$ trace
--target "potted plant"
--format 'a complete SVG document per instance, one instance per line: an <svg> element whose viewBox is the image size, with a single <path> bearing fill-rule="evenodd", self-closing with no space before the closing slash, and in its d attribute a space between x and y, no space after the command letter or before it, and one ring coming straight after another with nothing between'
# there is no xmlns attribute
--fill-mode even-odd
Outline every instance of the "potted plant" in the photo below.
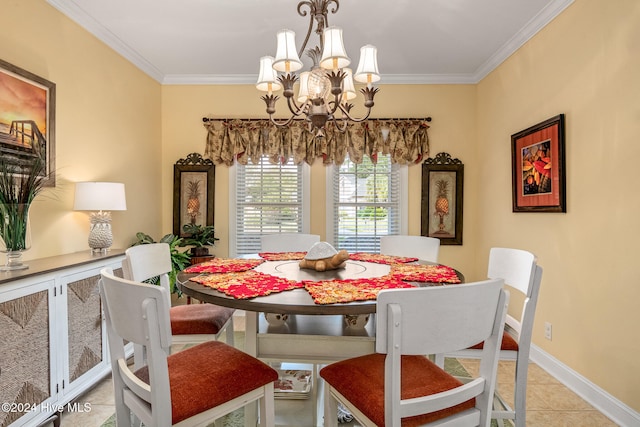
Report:
<svg viewBox="0 0 640 427"><path fill-rule="evenodd" d="M22 163L8 163L6 157L0 157L0 250L7 253L7 265L0 267L0 271L23 269L29 268L20 259L23 251L29 249L30 243L28 225L28 215L31 204L35 198L43 189L49 177L46 171L46 164L42 158L36 156Z"/></svg>
<svg viewBox="0 0 640 427"><path fill-rule="evenodd" d="M195 224L184 224L183 229L185 236L179 246L191 246L190 253L191 251L191 256L198 257L209 255L209 250L208 246L213 246L218 239L215 237L214 226L206 226Z"/></svg>
<svg viewBox="0 0 640 427"><path fill-rule="evenodd" d="M169 274L169 278L172 291L176 293L181 294L175 285L177 274L188 266L190 265L190 255L186 252L177 249L182 246L183 239L172 234L167 234L160 239L158 243L167 243L170 247L172 270ZM153 238L146 234L139 231L136 235L137 241L132 246L143 244L147 244L156 243ZM150 283L157 284L158 279L157 277L148 281Z"/></svg>

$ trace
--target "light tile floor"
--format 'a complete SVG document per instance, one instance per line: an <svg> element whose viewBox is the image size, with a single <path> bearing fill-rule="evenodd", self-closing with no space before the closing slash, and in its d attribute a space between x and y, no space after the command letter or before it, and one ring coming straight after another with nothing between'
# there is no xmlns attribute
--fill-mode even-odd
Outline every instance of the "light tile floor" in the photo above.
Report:
<svg viewBox="0 0 640 427"><path fill-rule="evenodd" d="M527 391L527 427L565 426L570 427L605 427L617 425L550 375L536 364L529 364L529 375ZM114 413L112 382L109 376L87 393L75 401L90 404L92 410L82 413L63 413L61 420L61 427L98 427ZM302 401L288 401L278 400L276 407L278 425L286 424L295 427L311 426L312 413L310 405ZM512 396L515 362L500 362L498 377L498 390L503 397ZM459 360L470 373L477 371L479 365L477 360ZM234 322L237 330L244 330L243 318L237 318Z"/></svg>

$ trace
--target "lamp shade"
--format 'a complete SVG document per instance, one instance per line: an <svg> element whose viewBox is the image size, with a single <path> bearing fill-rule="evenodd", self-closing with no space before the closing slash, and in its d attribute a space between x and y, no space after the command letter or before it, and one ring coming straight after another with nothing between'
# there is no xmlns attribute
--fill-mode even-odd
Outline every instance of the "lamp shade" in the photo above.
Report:
<svg viewBox="0 0 640 427"><path fill-rule="evenodd" d="M343 87L342 86L343 92L343 102L351 100L357 97L357 94L354 86L352 69L348 68L344 68L343 70L346 74L346 75L342 83Z"/></svg>
<svg viewBox="0 0 640 427"><path fill-rule="evenodd" d="M343 68L350 64L350 60L346 53L343 41L342 33L342 29L337 27L328 27L323 31L324 39L324 46L319 66L325 69L335 70Z"/></svg>
<svg viewBox="0 0 640 427"><path fill-rule="evenodd" d="M257 89L263 91L270 93L281 89L280 83L276 80L277 76L276 72L273 68L273 64L274 58L270 56L265 56L260 59L260 68L259 73L258 80L256 84Z"/></svg>
<svg viewBox="0 0 640 427"><path fill-rule="evenodd" d="M78 182L75 187L74 210L83 211L121 211L126 210L126 204L125 187L123 183L107 182Z"/></svg>
<svg viewBox="0 0 640 427"><path fill-rule="evenodd" d="M309 98L308 91L309 93L308 84L310 74L309 70L304 72L300 73L300 77L299 79L300 83L298 93L298 99L297 97L298 102L303 103Z"/></svg>
<svg viewBox="0 0 640 427"><path fill-rule="evenodd" d="M295 31L285 29L278 32L277 35L277 42L276 55L273 64L273 68L278 71L287 73L296 71L302 68L303 65L298 55L295 44Z"/></svg>
<svg viewBox="0 0 640 427"><path fill-rule="evenodd" d="M357 81L363 83L372 83L380 80L380 76L378 71L377 56L377 47L370 45L366 45L361 48L361 54L359 63L354 78Z"/></svg>

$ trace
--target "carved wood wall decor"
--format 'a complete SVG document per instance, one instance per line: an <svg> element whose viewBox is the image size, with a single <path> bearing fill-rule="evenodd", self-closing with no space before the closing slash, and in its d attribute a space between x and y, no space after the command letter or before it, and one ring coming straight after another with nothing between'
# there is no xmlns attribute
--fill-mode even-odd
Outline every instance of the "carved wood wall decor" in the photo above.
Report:
<svg viewBox="0 0 640 427"><path fill-rule="evenodd" d="M463 198L464 164L458 159L452 159L448 153L440 152L433 158L426 159L422 166L421 232L423 236L439 238L442 245L462 245L463 215Z"/></svg>

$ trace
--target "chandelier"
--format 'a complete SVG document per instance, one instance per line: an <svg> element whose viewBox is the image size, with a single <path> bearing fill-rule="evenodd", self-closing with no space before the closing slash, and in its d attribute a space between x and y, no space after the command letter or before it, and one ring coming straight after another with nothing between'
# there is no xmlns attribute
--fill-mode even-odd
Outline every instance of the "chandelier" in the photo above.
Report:
<svg viewBox="0 0 640 427"><path fill-rule="evenodd" d="M288 126L295 118L303 118L308 121L310 130L315 129L318 136L324 135L325 124L332 121L336 128L343 133L346 129L348 122L362 122L368 118L374 105L374 96L380 90L371 84L380 80L377 63L377 50L375 46L366 45L361 48L360 60L355 73L348 67L351 62L345 51L342 35L342 29L334 26L328 26L328 17L329 6L333 3L332 13L336 13L339 7L339 0L307 0L298 2L297 11L300 16L309 16L309 27L301 49L297 52L295 44L295 32L287 29L277 32L276 57L265 56L260 59L260 69L256 88L268 93L260 98L265 102L270 121L277 126ZM319 46L307 49L306 54L314 61L310 71L301 72L299 77L294 73L304 67L299 57L305 50L313 28L314 20L316 24L315 32L319 37ZM348 102L357 96L353 81L355 80L368 85L360 90L364 97L365 116L355 119L350 112L354 105ZM282 89L292 116L283 121L276 121L273 116L276 112L276 101L280 98L272 92ZM294 95L294 84L299 81L298 95Z"/></svg>

